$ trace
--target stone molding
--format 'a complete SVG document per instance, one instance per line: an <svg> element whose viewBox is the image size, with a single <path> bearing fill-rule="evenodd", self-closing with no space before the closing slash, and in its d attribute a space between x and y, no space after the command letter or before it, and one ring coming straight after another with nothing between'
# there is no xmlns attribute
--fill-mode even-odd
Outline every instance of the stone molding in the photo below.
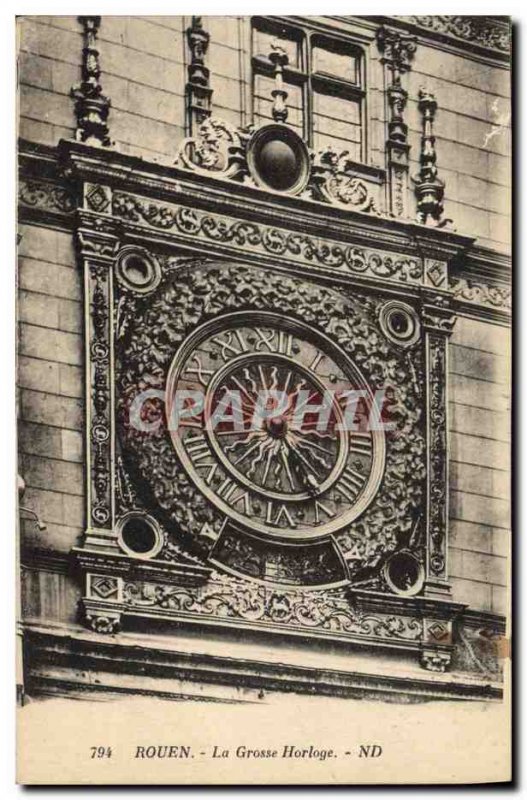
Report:
<svg viewBox="0 0 527 800"><path fill-rule="evenodd" d="M240 702L239 687L243 685L245 701L251 703L266 702L266 694L274 691L312 694L316 684L317 693L325 696L346 697L369 696L377 699L422 700L502 700L503 688L498 678L464 673L450 674L448 681L438 681L433 673L424 671L417 676L412 664L410 669L399 663L394 675L380 675L368 667L343 669L289 664L285 658L276 663L269 660L241 656L236 660L229 655L228 649L215 647L212 653L188 653L182 648L169 650L151 642L145 661L142 636L127 635L126 643L114 636L68 627L43 625L32 619L25 624L23 631L30 666L27 676L26 691L29 696L52 695L95 699L109 691L132 691L167 698L167 678L172 686L179 680L191 681L200 688L191 694L197 699L229 700L229 686L233 689L230 699ZM145 676L145 669L150 675L150 680L138 689L138 676ZM90 676L98 665L101 683L94 682ZM176 688L168 696L173 699L182 699L182 692ZM72 648L78 665L75 670L70 669Z"/></svg>

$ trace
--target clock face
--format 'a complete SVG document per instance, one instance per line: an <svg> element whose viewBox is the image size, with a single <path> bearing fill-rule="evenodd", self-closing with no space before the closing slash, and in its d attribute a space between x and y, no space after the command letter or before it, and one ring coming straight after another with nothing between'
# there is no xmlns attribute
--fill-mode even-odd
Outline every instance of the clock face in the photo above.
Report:
<svg viewBox="0 0 527 800"><path fill-rule="evenodd" d="M166 409L172 441L182 464L203 495L229 518L260 535L297 540L320 537L348 525L364 511L374 497L383 475L385 448L384 433L379 424L370 425L372 419L380 420L378 408L374 414L375 399L363 376L346 354L330 338L280 314L268 312L235 312L202 325L184 341L170 369L167 384Z"/></svg>

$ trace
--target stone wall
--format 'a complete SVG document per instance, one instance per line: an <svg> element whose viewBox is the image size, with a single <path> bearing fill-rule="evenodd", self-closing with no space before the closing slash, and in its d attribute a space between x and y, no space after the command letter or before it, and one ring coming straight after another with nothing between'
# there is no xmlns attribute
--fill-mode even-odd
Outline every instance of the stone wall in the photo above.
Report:
<svg viewBox="0 0 527 800"><path fill-rule="evenodd" d="M406 120L409 126L410 160L410 173L415 174L418 170L421 123L417 102L419 87L424 86L435 94L438 104L434 128L440 178L446 182L445 195L445 216L452 219L458 231L477 237L479 244L506 251L511 242L510 80L510 70L490 66L431 47L418 47L407 81L409 99Z"/></svg>
<svg viewBox="0 0 527 800"><path fill-rule="evenodd" d="M449 352L450 372L450 516L451 520L449 569L455 598L478 608L505 614L507 606L506 590L510 547L510 335L507 329L496 324L460 317L456 323Z"/></svg>

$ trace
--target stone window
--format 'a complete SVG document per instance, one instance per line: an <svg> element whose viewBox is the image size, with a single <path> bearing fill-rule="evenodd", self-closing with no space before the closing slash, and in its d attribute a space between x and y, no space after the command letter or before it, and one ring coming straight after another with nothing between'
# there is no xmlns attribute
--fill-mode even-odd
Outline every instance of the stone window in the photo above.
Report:
<svg viewBox="0 0 527 800"><path fill-rule="evenodd" d="M269 58L273 43L278 43L287 53L290 62L284 70L284 84L288 93L287 104L289 112L287 124L293 128L315 149L331 146L338 150L348 150L355 161L364 161L364 57L360 47L347 39L330 36L299 26L290 26L267 18L255 17L252 22L253 117L255 124L263 124L272 119L273 66Z"/></svg>

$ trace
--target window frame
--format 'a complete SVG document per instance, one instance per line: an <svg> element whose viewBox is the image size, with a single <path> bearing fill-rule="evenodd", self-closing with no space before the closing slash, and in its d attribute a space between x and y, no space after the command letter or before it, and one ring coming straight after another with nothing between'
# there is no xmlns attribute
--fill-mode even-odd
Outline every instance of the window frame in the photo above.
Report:
<svg viewBox="0 0 527 800"><path fill-rule="evenodd" d="M359 109L361 138L359 164L366 165L368 156L367 137L367 99L366 50L362 42L338 31L324 31L301 22L293 23L281 19L261 16L252 16L250 20L251 64L251 122L255 122L255 75L274 76L274 67L267 57L254 54L254 32L259 31L279 39L282 32L288 40L296 41L298 46L300 67L288 65L283 70L284 82L300 86L302 95L303 137L310 148L314 148L315 133L314 126L314 94L328 94L357 103ZM340 49L348 52L356 61L356 83L331 74L314 70L314 50L317 46L330 51L334 46L336 53Z"/></svg>

